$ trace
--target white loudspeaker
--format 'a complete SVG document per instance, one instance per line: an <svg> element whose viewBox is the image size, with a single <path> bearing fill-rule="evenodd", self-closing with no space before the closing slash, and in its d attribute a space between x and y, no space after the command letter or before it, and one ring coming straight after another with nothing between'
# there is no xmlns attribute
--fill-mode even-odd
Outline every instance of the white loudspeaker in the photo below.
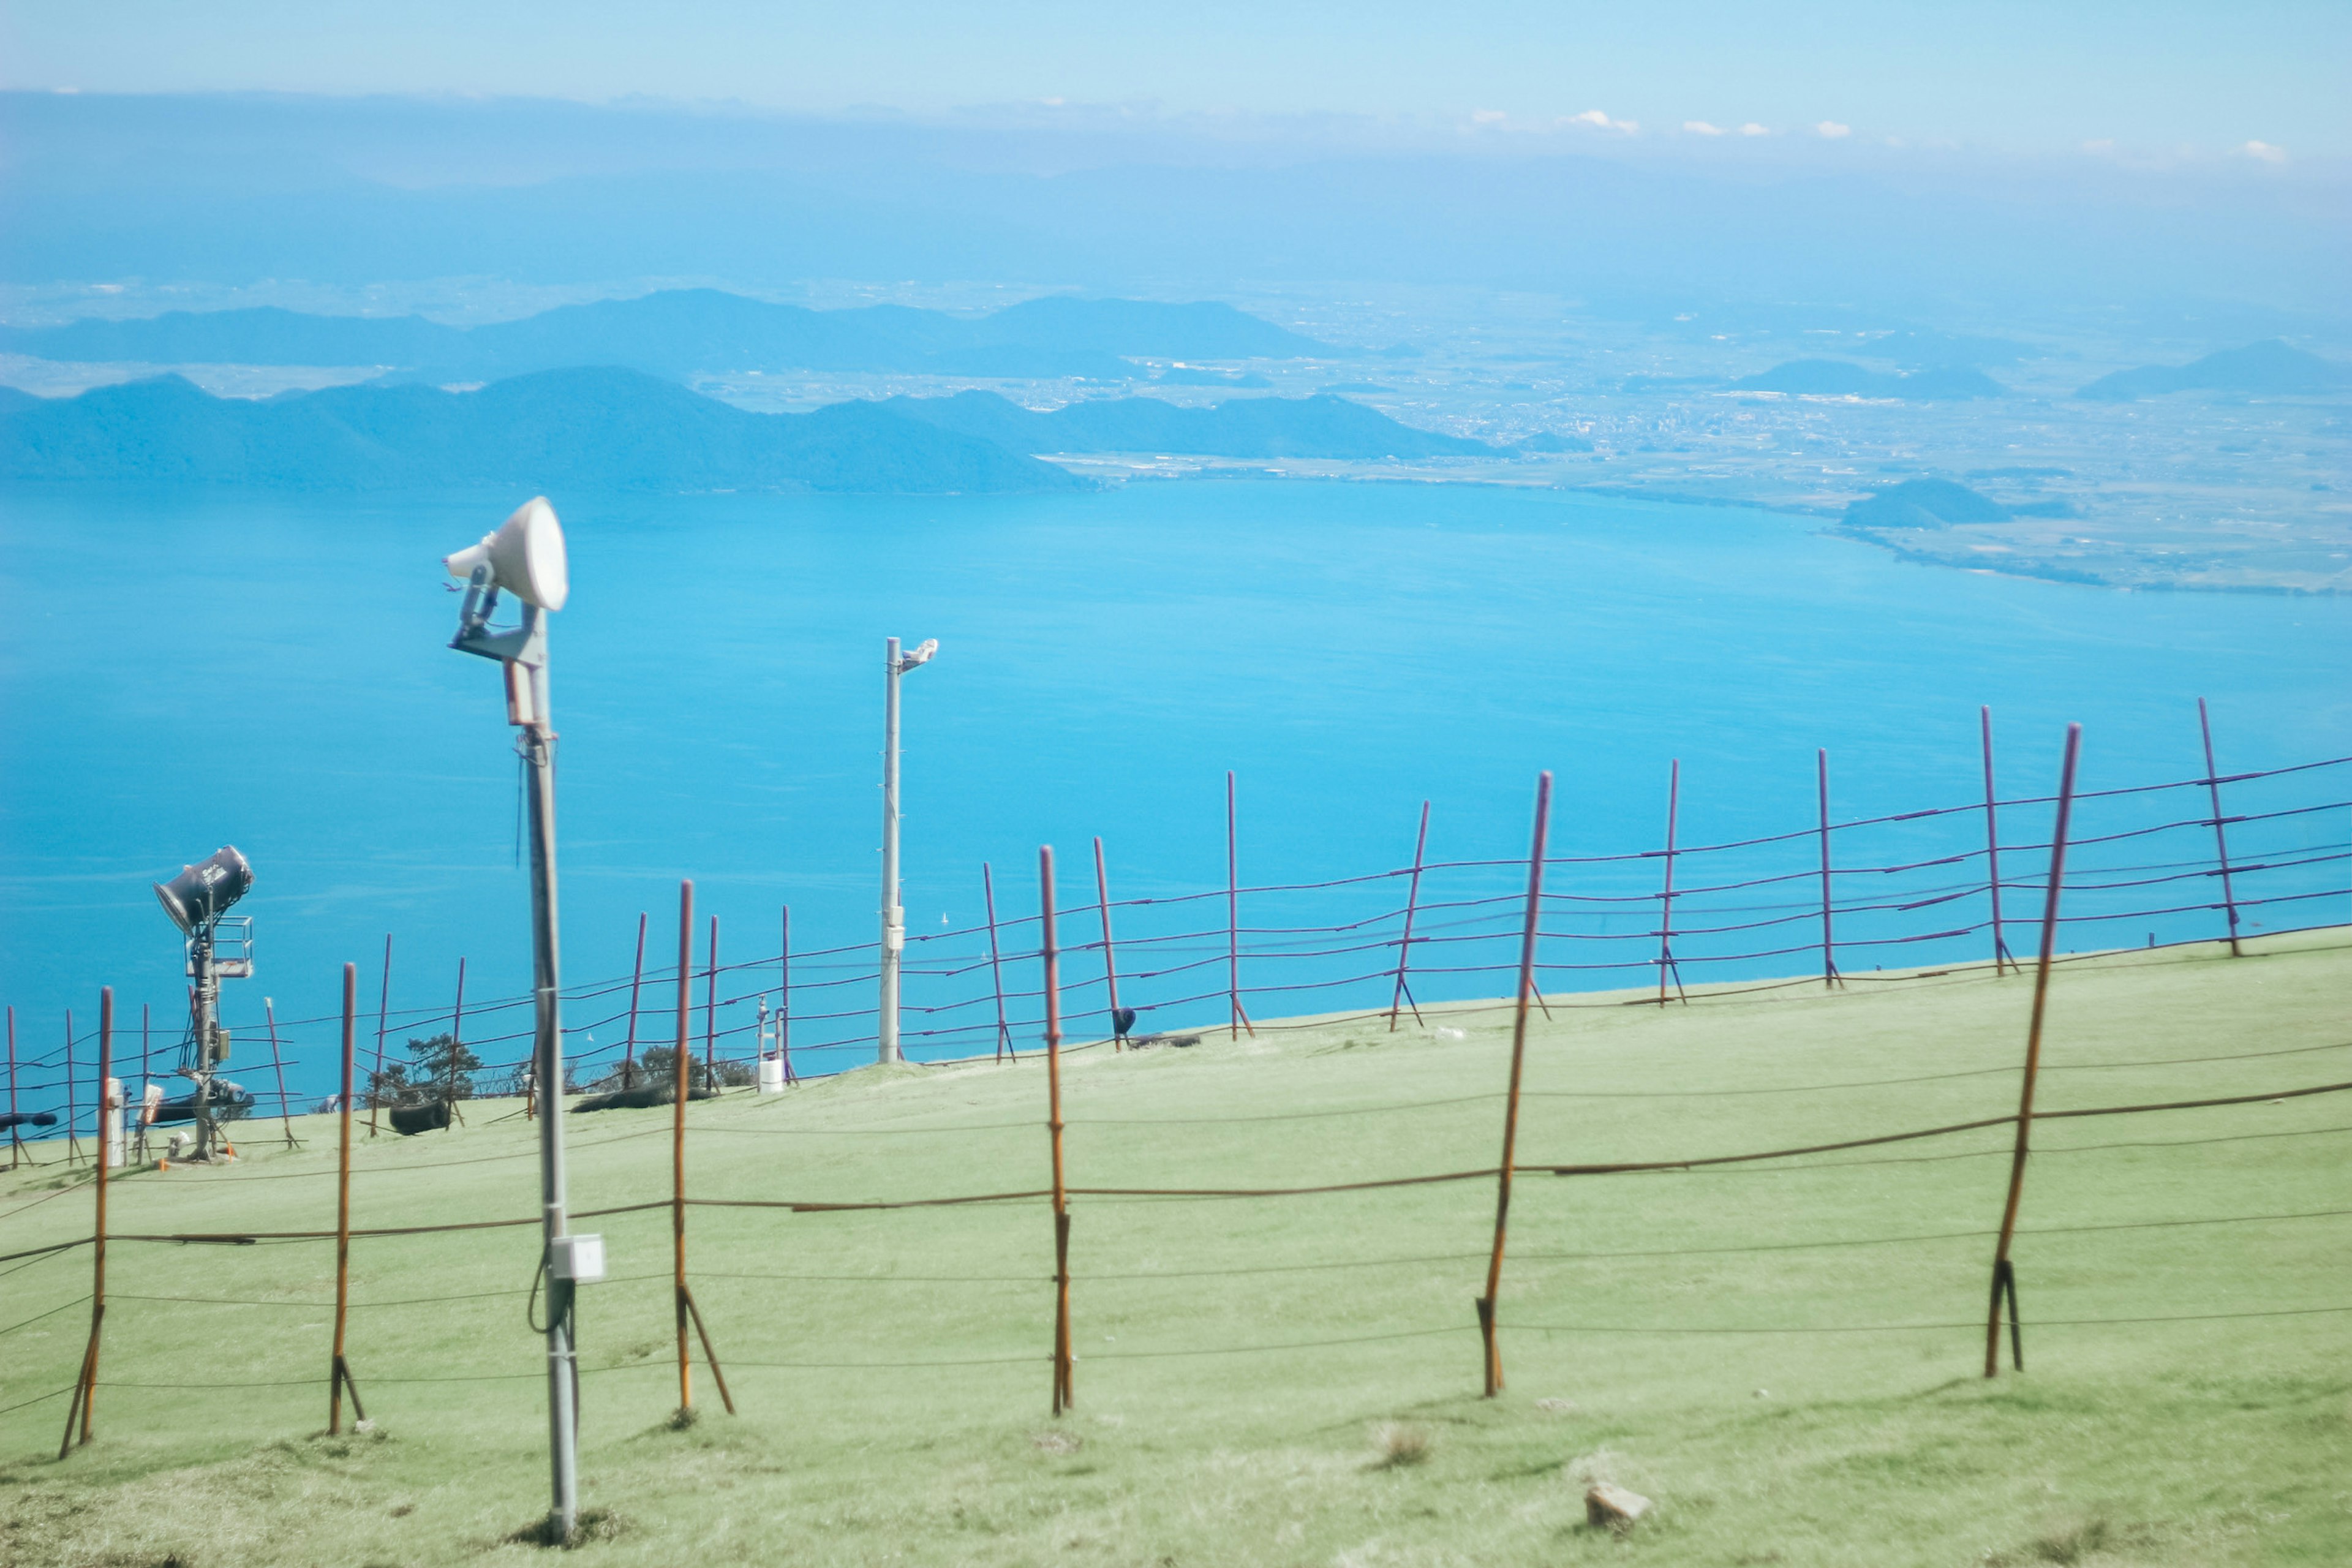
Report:
<svg viewBox="0 0 2352 1568"><path fill-rule="evenodd" d="M518 509L493 534L486 535L478 544L444 558L452 577L469 580L475 567L487 562L492 572L492 585L543 610L561 611L568 597L568 563L562 531L553 509L544 497L535 497Z"/></svg>

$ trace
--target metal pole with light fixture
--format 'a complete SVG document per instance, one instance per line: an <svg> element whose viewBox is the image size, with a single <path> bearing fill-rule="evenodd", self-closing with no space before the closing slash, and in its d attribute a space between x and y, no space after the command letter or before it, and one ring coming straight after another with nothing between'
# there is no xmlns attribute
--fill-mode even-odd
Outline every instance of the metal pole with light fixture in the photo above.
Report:
<svg viewBox="0 0 2352 1568"><path fill-rule="evenodd" d="M928 662L938 652L938 640L929 638L902 657L898 637L886 638L886 711L883 783L884 806L881 893L877 1062L887 1064L901 1061L898 1023L900 963L904 942L904 920L898 868L899 683L901 675Z"/></svg>
<svg viewBox="0 0 2352 1568"><path fill-rule="evenodd" d="M572 1314L576 1285L604 1278L602 1237L568 1233L561 1095L563 1088L552 759L554 742L549 702L547 621L568 599L568 563L560 523L545 498L535 498L516 510L495 533L444 560L450 574L467 582L458 630L449 647L502 663L509 723L520 731L517 745L528 766L535 1008L533 1074L547 1113L539 1118L542 1200L552 1504L549 1532L557 1543L570 1543L578 1521L577 1375ZM523 605L520 626L494 631L488 624L501 590L512 593Z"/></svg>

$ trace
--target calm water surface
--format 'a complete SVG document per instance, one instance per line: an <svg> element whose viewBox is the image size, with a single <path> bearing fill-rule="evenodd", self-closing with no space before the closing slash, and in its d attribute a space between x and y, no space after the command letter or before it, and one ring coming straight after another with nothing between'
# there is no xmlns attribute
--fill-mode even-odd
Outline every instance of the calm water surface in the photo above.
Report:
<svg viewBox="0 0 2352 1568"><path fill-rule="evenodd" d="M796 948L872 939L883 637L940 637L942 654L906 684L906 903L914 932L977 920L984 859L1007 912L1034 910L1035 846L1062 847L1067 908L1091 899L1090 837L1105 838L1118 897L1176 895L1223 884L1224 771L1238 773L1244 881L1309 879L1399 865L1429 797L1433 858L1523 854L1534 774L1559 775L1558 853L1651 848L1660 836L1668 760L1681 759L1685 843L1803 826L1814 814L1814 748L1830 749L1840 819L1978 796L1977 705L1996 710L2005 792L2046 791L2064 721L2084 722L2087 788L2189 775L2200 769L2194 698L2211 699L2225 772L2352 752L2352 605L2339 600L2115 592L1910 566L1784 516L1474 488L1268 481L1159 483L1053 500L554 497L572 541L574 595L554 627L567 974L626 974L638 910L655 910L652 953L673 952L676 879L693 875L728 959L774 952L779 903L793 904ZM53 1048L68 1005L85 1024L106 982L176 1040L179 951L146 885L226 841L252 858L262 977L230 987L230 1016L250 1029L268 994L286 1018L331 1012L341 961L360 962L371 1011L384 931L395 931L394 1007L444 1007L460 953L478 995L518 993L529 973L516 770L493 667L446 650L457 610L436 558L494 526L520 496L301 497L77 490L8 497L0 678L8 742L0 759L0 995L17 1008L20 1050ZM330 1033L291 1028L300 1086L326 1085Z"/></svg>

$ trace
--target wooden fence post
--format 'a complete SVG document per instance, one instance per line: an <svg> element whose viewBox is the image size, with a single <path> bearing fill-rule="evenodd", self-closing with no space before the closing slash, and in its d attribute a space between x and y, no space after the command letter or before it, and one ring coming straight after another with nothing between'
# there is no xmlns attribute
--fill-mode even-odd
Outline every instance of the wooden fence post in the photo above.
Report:
<svg viewBox="0 0 2352 1568"><path fill-rule="evenodd" d="M1843 983L1833 957L1831 834L1827 757L1826 749L1819 749L1817 752L1823 979L1825 988L1835 988Z"/></svg>
<svg viewBox="0 0 2352 1568"><path fill-rule="evenodd" d="M1417 912L1418 889L1423 868L1430 802L1425 798L1422 805L1412 868L1409 883L1408 900L1399 947L1399 958L1391 1011L1390 1032L1397 1030L1402 1006L1410 1004L1415 1013L1417 1025L1423 1022L1407 984L1407 970L1413 927Z"/></svg>
<svg viewBox="0 0 2352 1568"><path fill-rule="evenodd" d="M1115 1053L1123 1048L1127 1032L1120 1008L1105 862L1101 839L1097 835L1093 841L1108 996L1108 1011Z"/></svg>
<svg viewBox="0 0 2352 1568"><path fill-rule="evenodd" d="M369 1095L368 1135L372 1140L377 1133L376 1088L381 1085L384 1065L383 1057L388 1017L388 999L393 952L393 933L386 934L380 990L378 1026L376 1034L373 1079Z"/></svg>
<svg viewBox="0 0 2352 1568"><path fill-rule="evenodd" d="M1667 989L1670 977L1676 993L1686 1005L1687 999L1680 979L1679 969L1671 952L1672 922L1671 918L1678 810L1679 762L1676 758L1670 763L1669 799L1664 857L1664 862L1661 916L1658 1004L1663 1007L1668 1000Z"/></svg>
<svg viewBox="0 0 2352 1568"><path fill-rule="evenodd" d="M341 1433L341 1394L349 1388L357 1419L366 1419L360 1395L351 1376L347 1356L348 1269L350 1250L350 1194L355 1067L356 1011L356 965L344 965L343 1008L341 1045L341 1098L336 1247L336 1296L331 1368L330 1436ZM370 1094L372 1110L377 1095Z"/></svg>
<svg viewBox="0 0 2352 1568"><path fill-rule="evenodd" d="M2228 851L2206 700L2201 697L2197 700L2207 771L2207 777L2228 928L2228 941L2232 957L2242 956L2240 945L2240 921L2232 887L2232 871Z"/></svg>
<svg viewBox="0 0 2352 1568"><path fill-rule="evenodd" d="M2004 1296L2009 1309L2013 1368L2022 1371L2021 1325L2018 1321L2017 1290L2010 1252L2021 1196L2021 1186L2029 1153L2030 1136L2049 981L2053 956L2081 733L2080 724L2068 725L2055 820L2011 1177L1996 1248L1988 1324L1984 1376L1996 1378Z"/></svg>
<svg viewBox="0 0 2352 1568"><path fill-rule="evenodd" d="M1529 861L1528 882L1515 1010L1514 1030L1493 1245L1485 1293L1475 1302L1485 1351L1485 1397L1495 1398L1505 1385L1496 1335L1496 1306L1505 1253L1530 995L1535 988L1535 967L1543 867L1553 776L1548 770L1539 775Z"/></svg>
<svg viewBox="0 0 2352 1568"><path fill-rule="evenodd" d="M1040 848L1041 924L1052 1184L1055 1255L1055 1320L1053 1352L1054 1377L1052 1413L1058 1417L1074 1405L1069 1303L1068 1248L1070 1220L1066 1183L1058 1061L1060 1026L1053 851L1049 845Z"/></svg>
<svg viewBox="0 0 2352 1568"><path fill-rule="evenodd" d="M1238 963L1238 908L1236 817L1234 774L1230 770L1227 774L1229 962L1230 1037L1237 1039L1244 1027L1255 1037L1255 1030L1242 1003Z"/></svg>
<svg viewBox="0 0 2352 1568"><path fill-rule="evenodd" d="M993 904L992 870L988 863L983 862L983 889L988 924L990 959L994 993L996 1015L996 1037L995 1058L1000 1065L1008 1053L1016 1064L1018 1059L1006 1017L996 917Z"/></svg>
<svg viewBox="0 0 2352 1568"><path fill-rule="evenodd" d="M625 1047L625 1058L620 1071L623 1089L634 1088L635 1064L634 1056L648 917L646 912L641 911L634 960Z"/></svg>

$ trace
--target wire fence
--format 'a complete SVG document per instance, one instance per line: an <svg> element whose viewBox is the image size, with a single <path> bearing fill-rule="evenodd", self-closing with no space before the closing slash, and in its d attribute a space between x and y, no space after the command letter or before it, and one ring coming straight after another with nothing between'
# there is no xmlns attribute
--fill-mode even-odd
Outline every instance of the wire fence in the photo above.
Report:
<svg viewBox="0 0 2352 1568"><path fill-rule="evenodd" d="M1588 994L1646 987L1664 998L1869 980L1886 972L2010 962L2022 903L2041 891L2051 845L2037 834L2052 796L1994 797L1841 822L1824 752L1814 823L1723 844L1676 843L1679 779L1671 780L1654 847L1549 858L1535 973L1547 1007L1597 1005ZM1107 870L1092 900L1069 911L1091 934L1070 945L1063 1007L1112 1037L1114 1005L1134 1009L1139 1034L1230 1029L1255 1015L1413 1016L1419 1004L1491 994L1516 966L1520 929L1516 859L1425 859L1427 804L1419 844L1392 868L1306 882L1222 885L1161 898L1113 898ZM2204 775L2080 795L2058 943L2062 951L2098 951L2333 926L2352 915L2352 757L2250 772ZM717 922L691 974L645 967L641 916L636 972L565 987L568 1089L617 1081L648 1047L676 1049L670 1004L685 984L695 1022L688 1042L713 1082L748 1082L756 1057L782 1056L793 1079L855 1067L876 1048L881 955L874 942L790 951L791 910L780 910L781 943L751 958L715 963ZM1028 975L1039 939L1036 915L996 917L991 877L988 921L905 937L899 1038L908 1059L940 1063L1016 1050L1043 1026L1043 995ZM462 971L449 1005L394 1007L388 937L369 1070L415 1068L405 1043L446 1035L477 1059L463 1093L520 1093L533 1035L528 994L467 999ZM94 1032L68 1016L45 1048L11 1008L7 1089L13 1139L57 1144L53 1158L76 1156L95 1126ZM320 1104L286 1079L333 1058L335 1017L240 1020L238 1035L271 1054L237 1075L256 1121ZM169 1079L181 1054L182 1008L142 1010L142 1076ZM395 1070L381 1083L384 1098L430 1099L441 1090Z"/></svg>

